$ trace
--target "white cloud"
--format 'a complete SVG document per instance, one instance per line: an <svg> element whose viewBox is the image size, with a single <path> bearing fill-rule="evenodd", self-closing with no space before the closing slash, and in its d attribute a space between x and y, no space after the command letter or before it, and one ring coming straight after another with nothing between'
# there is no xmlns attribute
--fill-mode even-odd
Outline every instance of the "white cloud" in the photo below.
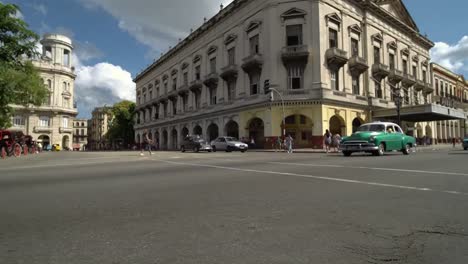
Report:
<svg viewBox="0 0 468 264"><path fill-rule="evenodd" d="M44 4L40 4L34 3L35 4L30 4L31 7L37 12L45 16L47 15L47 11L48 11L45 5Z"/></svg>
<svg viewBox="0 0 468 264"><path fill-rule="evenodd" d="M468 74L468 36L464 36L456 44L452 45L442 42L436 42L434 47L431 51L431 56L433 61L440 64L445 67L455 72L464 71Z"/></svg>
<svg viewBox="0 0 468 264"><path fill-rule="evenodd" d="M168 50L169 46L173 46L177 43L178 39L186 37L189 33L191 28L195 29L202 24L204 16L208 18L218 12L220 3L223 3L225 7L232 0L199 0L195 1L179 0L136 0L132 1L124 0L80 0L84 6L90 9L101 8L117 19L119 28L128 33L141 43L149 47L152 56Z"/></svg>
<svg viewBox="0 0 468 264"><path fill-rule="evenodd" d="M75 72L77 75L75 82L75 99L78 103L78 109L81 117L89 117L91 112L95 107L107 105L109 106L122 100L135 100L135 84L133 81L130 73L119 66L114 65L110 63L104 62L99 63L92 66L84 66L78 56L73 56L73 62L76 68Z"/></svg>

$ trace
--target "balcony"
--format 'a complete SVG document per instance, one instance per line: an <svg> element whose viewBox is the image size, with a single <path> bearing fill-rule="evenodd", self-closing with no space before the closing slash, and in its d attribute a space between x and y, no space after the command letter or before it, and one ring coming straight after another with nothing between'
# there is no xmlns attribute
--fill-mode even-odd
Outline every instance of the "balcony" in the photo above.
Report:
<svg viewBox="0 0 468 264"><path fill-rule="evenodd" d="M242 69L246 72L248 73L258 71L258 72L261 71L263 64L263 56L260 54L253 54L243 59Z"/></svg>
<svg viewBox="0 0 468 264"><path fill-rule="evenodd" d="M227 66L222 68L221 71L221 78L222 78L226 81L230 80L234 80L237 78L238 74L238 66L234 64L231 64Z"/></svg>
<svg viewBox="0 0 468 264"><path fill-rule="evenodd" d="M388 66L381 63L374 63L372 67L372 73L373 77L379 81L380 81L385 78L389 75L389 68Z"/></svg>
<svg viewBox="0 0 468 264"><path fill-rule="evenodd" d="M415 90L418 91L418 92L423 90L426 85L423 81L419 80L417 80L414 86Z"/></svg>
<svg viewBox="0 0 468 264"><path fill-rule="evenodd" d="M64 127L60 127L59 130L60 133L72 133L73 131L73 129L72 128Z"/></svg>
<svg viewBox="0 0 468 264"><path fill-rule="evenodd" d="M218 74L214 72L215 73L211 73L207 75L206 75L203 83L208 87L216 87L218 83L219 78Z"/></svg>
<svg viewBox="0 0 468 264"><path fill-rule="evenodd" d="M168 96L169 99L172 99L177 98L178 94L177 90L173 89L174 90L169 91Z"/></svg>
<svg viewBox="0 0 468 264"><path fill-rule="evenodd" d="M180 95L181 92L185 92L184 93L188 91L189 90L189 86L188 84L184 84L182 85L177 89Z"/></svg>
<svg viewBox="0 0 468 264"><path fill-rule="evenodd" d="M404 78L403 72L399 70L395 69L391 69L388 76L389 82L393 84L397 84L403 80Z"/></svg>
<svg viewBox="0 0 468 264"><path fill-rule="evenodd" d="M349 59L348 66L353 76L358 76L367 71L369 67L366 60L363 58L358 56L354 56Z"/></svg>
<svg viewBox="0 0 468 264"><path fill-rule="evenodd" d="M203 82L200 80L195 80L190 83L189 88L192 91L202 90L201 89L203 86Z"/></svg>
<svg viewBox="0 0 468 264"><path fill-rule="evenodd" d="M296 46L291 46L283 47L281 53L282 59L284 64L295 63L301 63L306 64L310 53L307 45L298 45Z"/></svg>
<svg viewBox="0 0 468 264"><path fill-rule="evenodd" d="M403 87L408 88L412 86L416 83L416 81L415 77L406 73L404 73L403 76L402 83Z"/></svg>
<svg viewBox="0 0 468 264"><path fill-rule="evenodd" d="M50 133L52 132L52 128L50 127L43 127L37 126L35 127L34 128L34 132L39 133Z"/></svg>
<svg viewBox="0 0 468 264"><path fill-rule="evenodd" d="M432 94L434 92L434 88L433 88L432 84L428 83L426 83L423 89L423 93L427 95Z"/></svg>
<svg viewBox="0 0 468 264"><path fill-rule="evenodd" d="M331 48L327 50L325 54L327 62L329 68L336 70L337 70L343 67L348 61L347 52L338 48L334 47L336 48Z"/></svg>

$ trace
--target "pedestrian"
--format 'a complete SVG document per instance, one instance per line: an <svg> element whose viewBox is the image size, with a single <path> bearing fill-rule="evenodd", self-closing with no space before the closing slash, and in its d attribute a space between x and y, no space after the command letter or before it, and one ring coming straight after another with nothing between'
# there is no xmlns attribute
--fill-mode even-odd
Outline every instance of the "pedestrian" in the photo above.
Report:
<svg viewBox="0 0 468 264"><path fill-rule="evenodd" d="M339 152L340 145L341 139L341 137L339 133L338 133L333 136L333 147L335 148L335 152Z"/></svg>
<svg viewBox="0 0 468 264"><path fill-rule="evenodd" d="M251 137L250 144L251 144L251 148L255 148L255 141L253 137Z"/></svg>
<svg viewBox="0 0 468 264"><path fill-rule="evenodd" d="M282 141L281 137L277 137L276 142L276 144L277 150L281 152L282 150Z"/></svg>
<svg viewBox="0 0 468 264"><path fill-rule="evenodd" d="M332 141L331 136L332 138L331 134L328 129L327 129L324 135L324 143L326 152L327 154L330 150L330 146L332 142L330 141Z"/></svg>
<svg viewBox="0 0 468 264"><path fill-rule="evenodd" d="M293 139L290 134L289 134L286 139L287 154L288 153L290 154L293 153Z"/></svg>
<svg viewBox="0 0 468 264"><path fill-rule="evenodd" d="M151 145L152 147L153 141L149 138L148 133L148 132L146 129L144 136L144 143L145 143L144 147L141 148L140 156L144 156L143 149L143 148L147 148L149 152L150 156L151 155L153 154L151 150Z"/></svg>
<svg viewBox="0 0 468 264"><path fill-rule="evenodd" d="M453 138L452 139L453 148L457 147L456 146L456 140L457 139Z"/></svg>

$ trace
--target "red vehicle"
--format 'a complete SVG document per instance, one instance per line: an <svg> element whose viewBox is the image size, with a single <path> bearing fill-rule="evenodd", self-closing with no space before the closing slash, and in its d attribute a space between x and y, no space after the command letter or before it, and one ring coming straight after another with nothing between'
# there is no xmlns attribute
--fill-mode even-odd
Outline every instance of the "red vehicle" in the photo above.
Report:
<svg viewBox="0 0 468 264"><path fill-rule="evenodd" d="M11 156L20 157L23 149L21 145L18 141L22 140L23 135L21 132L17 133L6 130L0 130L0 154L2 159L4 159L8 156Z"/></svg>
<svg viewBox="0 0 468 264"><path fill-rule="evenodd" d="M35 140L34 142L32 136L28 135L26 135L25 137L24 135L24 139L22 143L23 151L24 155L31 154L35 154L37 149L36 144Z"/></svg>

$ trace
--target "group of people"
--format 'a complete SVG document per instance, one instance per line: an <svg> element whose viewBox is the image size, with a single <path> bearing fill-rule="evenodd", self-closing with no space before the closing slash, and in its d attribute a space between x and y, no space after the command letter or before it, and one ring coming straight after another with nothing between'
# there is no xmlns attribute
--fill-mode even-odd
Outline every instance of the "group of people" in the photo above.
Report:
<svg viewBox="0 0 468 264"><path fill-rule="evenodd" d="M340 134L338 133L337 133L334 135L327 129L324 135L324 144L326 153L328 153L332 151L334 152L338 152L340 147L340 143L342 139Z"/></svg>
<svg viewBox="0 0 468 264"><path fill-rule="evenodd" d="M278 151L283 151L283 146L287 153L293 153L293 144L294 140L292 136L289 133L284 139L283 141L281 137L277 137L275 141L273 142L276 153Z"/></svg>

